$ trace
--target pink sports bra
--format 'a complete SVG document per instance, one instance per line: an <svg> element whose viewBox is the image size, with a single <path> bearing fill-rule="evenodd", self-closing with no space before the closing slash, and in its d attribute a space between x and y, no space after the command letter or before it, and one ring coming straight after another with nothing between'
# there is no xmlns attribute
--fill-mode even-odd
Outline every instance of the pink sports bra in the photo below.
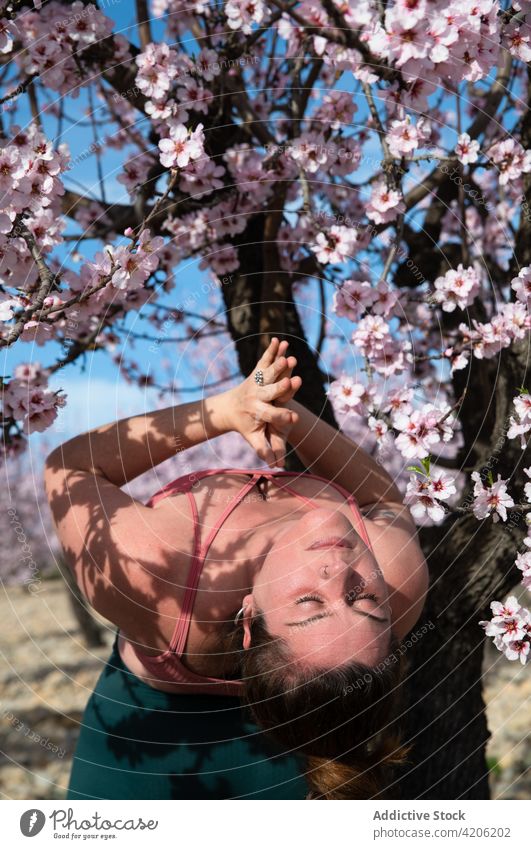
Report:
<svg viewBox="0 0 531 849"><path fill-rule="evenodd" d="M295 491L289 485L281 486L276 479L288 476L308 477L331 484L343 495L351 506L355 521L355 528L370 549L371 544L355 497L340 485L321 476L309 473L289 472L285 470L271 471L259 469L220 468L204 470L185 475L165 485L148 500L146 507L154 506L160 499L178 492L186 492L190 501L194 523L194 551L187 579L182 609L167 650L158 655L152 656L142 653L134 643L130 644L145 668L154 680L181 685L177 691L182 692L240 696L244 686L242 680L214 678L200 675L187 668L181 659L184 652L190 626L195 597L204 562L214 538L234 508L261 478L271 479L280 489L284 489L313 508L319 507L312 500ZM249 478L219 517L206 540L201 542L197 505L190 486L197 480L212 474L242 474Z"/></svg>

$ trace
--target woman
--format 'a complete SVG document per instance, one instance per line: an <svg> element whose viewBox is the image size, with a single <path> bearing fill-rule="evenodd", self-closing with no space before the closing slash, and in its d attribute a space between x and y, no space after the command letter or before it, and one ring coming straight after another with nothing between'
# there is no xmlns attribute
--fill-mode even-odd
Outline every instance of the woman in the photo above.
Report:
<svg viewBox="0 0 531 849"><path fill-rule="evenodd" d="M178 798L349 798L376 796L388 779L387 767L405 756L397 735L398 696L402 665L398 642L419 619L427 587L426 564L416 540L416 527L390 477L361 448L293 400L302 380L292 376L296 358L286 358L287 343L274 338L252 374L237 387L207 399L121 420L67 441L48 456L44 475L48 499L65 556L90 604L119 628L113 654L87 707L71 779L69 798ZM287 436L310 473L217 468L183 476L162 488L145 506L119 488L174 453L234 429L243 435L269 467L283 465Z"/></svg>

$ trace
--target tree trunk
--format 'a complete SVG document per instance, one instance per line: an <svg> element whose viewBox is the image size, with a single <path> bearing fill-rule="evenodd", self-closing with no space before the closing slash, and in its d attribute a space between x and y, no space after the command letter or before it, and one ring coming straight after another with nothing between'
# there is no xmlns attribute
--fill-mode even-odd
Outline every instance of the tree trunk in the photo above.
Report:
<svg viewBox="0 0 531 849"><path fill-rule="evenodd" d="M408 670L404 687L404 741L412 746L408 762L398 772L388 790L390 798L429 799L489 798L489 785L485 751L489 736L482 693L482 668L485 640L479 620L490 618L490 600L504 597L522 577L513 562L526 530L520 514L510 512L507 523L493 523L491 518L479 522L472 514L450 513L442 526L419 529L419 539L430 569L430 588L423 614L404 642ZM469 370L454 373L454 388L457 398L465 387L460 383L467 382L461 417L465 445L460 455L468 467L495 469L511 480L511 491L518 493L523 485L522 467L531 461L519 447L519 441L505 439L516 388L526 378L527 352L523 343L503 351L497 361L473 359ZM240 270L223 289L230 331L235 342L243 375L251 373L259 354L260 296L262 289L262 269L259 259L264 220L255 217L239 241ZM285 300L284 335L290 342L290 351L298 358L297 370L305 380L297 400L337 427L323 384L323 375L306 341L292 296ZM288 468L299 471L303 468L293 453ZM469 489L462 495L461 506L471 504Z"/></svg>
<svg viewBox="0 0 531 849"><path fill-rule="evenodd" d="M234 243L238 250L240 266L230 282L224 285L222 291L227 313L227 323L235 344L242 374L246 376L253 370L261 352L260 320L262 309L261 297L263 282L262 246L264 229L264 215L253 217L243 234ZM303 376L303 384L297 395L297 400L324 420L337 427L332 407L324 391L324 375L313 352L308 345L290 287L282 305L284 326L281 331L272 326L272 333L289 340L289 353L298 359L294 373ZM305 468L292 449L287 458L286 469L293 471L304 471ZM286 273L278 269L279 276Z"/></svg>
<svg viewBox="0 0 531 849"><path fill-rule="evenodd" d="M406 688L405 741L412 745L410 760L401 770L397 789L402 798L461 799L489 798L488 769L484 752L489 737L482 694L482 668L485 640L479 621L491 618L490 601L504 598L522 578L513 562L527 531L521 513L509 509L507 521L494 523L490 517L480 522L472 515L452 513L441 526L420 529L419 538L429 564L430 588L425 608L410 637L427 623L429 627L406 654L409 665ZM502 352L498 361L475 361L468 377L469 390L462 420L467 465L472 459L479 470L491 470L510 480L513 497L519 502L524 482L523 467L531 462L530 449L521 450L519 440L506 440L513 397L527 374L528 350L523 342ZM469 489L461 497L461 506L471 505L471 493ZM484 372L496 374L490 386Z"/></svg>

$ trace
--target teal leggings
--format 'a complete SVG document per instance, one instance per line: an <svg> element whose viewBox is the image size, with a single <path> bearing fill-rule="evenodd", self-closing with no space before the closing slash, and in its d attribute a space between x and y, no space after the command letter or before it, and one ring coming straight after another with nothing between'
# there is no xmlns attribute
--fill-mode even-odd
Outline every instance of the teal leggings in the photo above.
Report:
<svg viewBox="0 0 531 849"><path fill-rule="evenodd" d="M71 773L66 799L304 799L308 792L302 758L284 753L259 730L237 697L168 694L146 685L123 665L115 640L112 651L85 709Z"/></svg>

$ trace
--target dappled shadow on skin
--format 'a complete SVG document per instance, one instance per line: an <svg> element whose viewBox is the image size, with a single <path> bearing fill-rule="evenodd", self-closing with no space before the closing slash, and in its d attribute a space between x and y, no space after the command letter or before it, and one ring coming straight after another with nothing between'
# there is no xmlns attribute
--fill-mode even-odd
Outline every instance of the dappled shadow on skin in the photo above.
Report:
<svg viewBox="0 0 531 849"><path fill-rule="evenodd" d="M75 574L77 582L92 607L120 628L123 634L143 652L157 654L167 649L179 615L194 549L194 524L189 498L185 492L171 492L150 508L121 490L126 480L111 482L97 473L77 470L68 466L68 451L53 455L47 490L49 504L58 527L66 561ZM201 608L201 616L194 616L194 633L205 638L205 652L185 654L183 660L193 671L217 677L216 639L220 627L233 616L250 587L244 584L246 570L242 569L241 536L254 533L254 527L242 528L242 534L232 532L230 544L223 537L223 529L215 538L203 571L196 601ZM236 482L233 476L214 476L202 477L192 491L198 507L200 536L203 543L229 501L249 478L239 473ZM312 481L323 504L337 505L340 495L320 481ZM129 442L120 432L120 454L135 453L136 439ZM157 455L157 437L150 432L150 449L155 462ZM293 503L287 495L286 509L292 514ZM270 539L273 543L275 525L272 521ZM267 501L262 504L265 517L269 508ZM267 540L262 554L267 555Z"/></svg>
<svg viewBox="0 0 531 849"><path fill-rule="evenodd" d="M155 656L168 648L182 609L193 559L195 532L190 494L199 514L198 531L203 546L227 508L234 507L225 525L216 533L202 572L194 605L194 614L183 662L194 673L216 677L238 674L220 656L221 637L249 590L250 575L269 551L283 519L314 509L281 488L284 480L306 497L319 497L319 505L344 509L354 527L357 521L342 495L331 483L307 477L303 485L295 477L279 478L269 486L272 498L261 502L260 510L239 510L235 498L252 474L197 476L201 470L182 475L183 492L168 485L155 504L140 502L119 488L132 479L130 457L139 453L138 437L128 438L127 426L122 424L117 445L120 457L127 457L127 481L110 462L112 482L94 470L82 471L69 464L68 448L56 450L48 461L47 494L67 563L74 572L78 584L91 605L114 624L139 651ZM167 457L167 439L149 430L150 453L154 464ZM90 441L86 452L98 459ZM146 469L138 466L138 474Z"/></svg>

